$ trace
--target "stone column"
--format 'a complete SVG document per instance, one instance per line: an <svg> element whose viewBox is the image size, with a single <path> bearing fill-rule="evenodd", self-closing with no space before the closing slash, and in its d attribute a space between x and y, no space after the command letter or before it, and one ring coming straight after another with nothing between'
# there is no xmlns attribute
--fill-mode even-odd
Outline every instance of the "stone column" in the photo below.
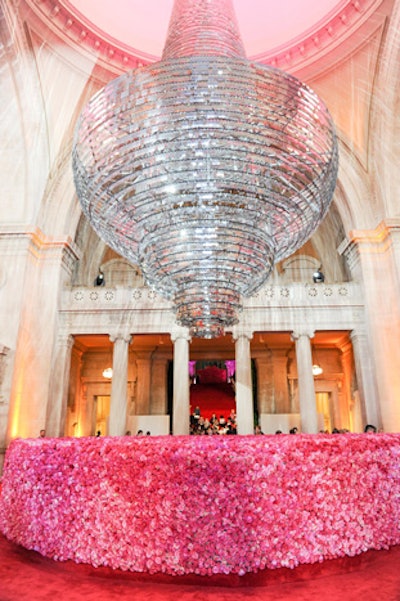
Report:
<svg viewBox="0 0 400 601"><path fill-rule="evenodd" d="M253 398L251 364L250 341L254 333L248 331L244 331L234 328L233 335L235 342L236 376L236 402L237 430L238 434L243 435L254 434L254 421Z"/></svg>
<svg viewBox="0 0 400 601"><path fill-rule="evenodd" d="M370 350L370 345L366 334L354 329L350 334L351 341L352 341L356 375L361 408L361 412L363 425L370 424L376 425L377 427L381 427L381 418L378 397L378 389L372 362L372 356Z"/></svg>
<svg viewBox="0 0 400 601"><path fill-rule="evenodd" d="M5 393L7 374L7 364L10 352L10 348L4 345L0 345L0 404L4 403L4 400L9 397L9 387L7 393Z"/></svg>
<svg viewBox="0 0 400 601"><path fill-rule="evenodd" d="M298 390L301 424L301 431L304 433L318 433L318 419L316 405L314 379L312 371L312 356L310 340L314 335L315 332L297 331L292 333L292 338L295 342L296 350L296 357L298 377Z"/></svg>
<svg viewBox="0 0 400 601"><path fill-rule="evenodd" d="M6 383L7 378L8 364L10 349L4 345L0 345L0 474L2 473L5 454L6 452L6 440L7 420L8 402L5 400L9 398L9 388Z"/></svg>
<svg viewBox="0 0 400 601"><path fill-rule="evenodd" d="M400 217L390 218L385 220L385 225L389 234L390 241L391 245L397 278L397 289L400 296Z"/></svg>
<svg viewBox="0 0 400 601"><path fill-rule="evenodd" d="M68 397L68 389L70 377L71 357L71 352L74 341L74 337L68 333L60 334L57 344L55 357L52 362L51 373L51 381L49 399L47 408L46 425L46 435L54 437L61 437L65 435L65 425Z"/></svg>
<svg viewBox="0 0 400 601"><path fill-rule="evenodd" d="M129 345L132 339L130 335L124 335L119 333L110 336L110 340L114 343L113 352L113 371L111 391L110 411L109 420L109 435L114 436L121 436L125 434L126 427L127 405L127 387L128 365L128 357Z"/></svg>
<svg viewBox="0 0 400 601"><path fill-rule="evenodd" d="M172 431L174 435L189 435L189 429L190 392L189 369L189 346L190 336L187 328L178 328L171 333L171 339L174 345L173 356L173 404Z"/></svg>

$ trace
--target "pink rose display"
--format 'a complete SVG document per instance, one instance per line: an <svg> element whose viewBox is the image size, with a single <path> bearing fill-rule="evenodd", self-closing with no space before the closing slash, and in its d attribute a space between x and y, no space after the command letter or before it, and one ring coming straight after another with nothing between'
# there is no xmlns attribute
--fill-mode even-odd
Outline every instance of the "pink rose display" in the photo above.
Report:
<svg viewBox="0 0 400 601"><path fill-rule="evenodd" d="M69 560L130 571L176 575L193 574L244 574L268 568L289 567L359 554L370 549L384 549L400 543L400 434L325 435L212 437L122 437L14 440L7 453L0 497L0 529L9 540L59 561Z"/></svg>

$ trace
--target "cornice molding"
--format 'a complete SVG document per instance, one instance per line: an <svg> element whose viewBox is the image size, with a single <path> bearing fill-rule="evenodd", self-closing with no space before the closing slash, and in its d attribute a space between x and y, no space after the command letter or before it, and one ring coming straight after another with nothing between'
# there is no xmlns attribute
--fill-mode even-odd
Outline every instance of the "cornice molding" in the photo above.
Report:
<svg viewBox="0 0 400 601"><path fill-rule="evenodd" d="M332 14L330 20L324 20L303 35L285 45L253 58L259 62L266 63L299 76L299 72L306 73L317 63L321 65L320 69L312 69L313 77L327 70L332 66L344 60L378 30L382 25L391 8L392 0L351 0L343 3L338 11ZM329 61L325 60L329 55Z"/></svg>
<svg viewBox="0 0 400 601"><path fill-rule="evenodd" d="M11 252L23 249L27 250L36 256L58 256L66 253L74 260L79 259L81 254L79 249L73 240L68 236L61 238L48 237L37 227L33 225L19 224L4 224L0 229L0 244L4 242L7 244Z"/></svg>
<svg viewBox="0 0 400 601"><path fill-rule="evenodd" d="M250 60L272 65L291 73L296 73L321 60L323 56L335 50L363 27L362 39L377 27L376 18L372 18L377 12L380 23L390 12L394 0L344 0L337 9L303 35L291 40L287 44L250 57ZM65 0L19 0L19 10L23 10L23 6L27 7L45 27L49 29L59 38L69 45L81 48L96 58L97 63L117 73L122 72L157 61L159 58L129 46L109 36L87 20Z"/></svg>
<svg viewBox="0 0 400 601"><path fill-rule="evenodd" d="M399 243L400 233L400 218L389 218L379 223L375 229L355 230L350 231L348 238L343 241L338 248L338 252L345 255L351 267L358 263L360 257L360 253L366 254L370 253L379 254L385 253L395 245Z"/></svg>
<svg viewBox="0 0 400 601"><path fill-rule="evenodd" d="M60 1L48 0L21 0L20 5L20 10L23 5L30 10L36 21L35 26L40 29L40 22L45 28L50 29L54 36L73 48L87 53L96 59L97 64L117 74L154 62L156 58L141 52L122 43L110 37L106 33L99 30L92 24L85 20Z"/></svg>

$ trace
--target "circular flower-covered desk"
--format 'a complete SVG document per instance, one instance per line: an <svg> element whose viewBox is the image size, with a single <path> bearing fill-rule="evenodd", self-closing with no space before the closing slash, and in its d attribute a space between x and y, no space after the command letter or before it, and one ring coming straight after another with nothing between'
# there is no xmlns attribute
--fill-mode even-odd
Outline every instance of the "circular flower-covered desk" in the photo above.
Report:
<svg viewBox="0 0 400 601"><path fill-rule="evenodd" d="M359 554L370 549L382 549L400 543L400 434L320 435L82 438L14 440L7 451L0 498L0 529L7 538L27 548L59 561L69 560L130 571L176 575L193 574L244 574L270 568L289 567Z"/></svg>

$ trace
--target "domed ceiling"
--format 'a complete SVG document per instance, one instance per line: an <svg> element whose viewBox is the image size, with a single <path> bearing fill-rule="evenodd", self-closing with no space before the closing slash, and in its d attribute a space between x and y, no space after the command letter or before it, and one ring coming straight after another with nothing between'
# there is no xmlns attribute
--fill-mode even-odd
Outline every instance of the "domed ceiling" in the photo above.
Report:
<svg viewBox="0 0 400 601"><path fill-rule="evenodd" d="M324 68L349 50L347 40L352 39L351 45L362 43L376 26L376 14L387 12L384 7L391 0L279 0L233 0L240 30L248 58L271 64L289 72L296 72L314 63L323 57ZM118 71L122 71L158 60L161 55L174 0L24 0L35 15L60 38L69 43L78 44Z"/></svg>
<svg viewBox="0 0 400 601"><path fill-rule="evenodd" d="M256 56L294 41L312 29L318 29L331 20L334 15L339 13L348 2L341 0L295 0L280 0L234 0L234 5L241 32L248 56ZM72 12L84 18L102 32L140 52L156 57L161 55L173 2L173 0L108 0L71 0L62 3Z"/></svg>

